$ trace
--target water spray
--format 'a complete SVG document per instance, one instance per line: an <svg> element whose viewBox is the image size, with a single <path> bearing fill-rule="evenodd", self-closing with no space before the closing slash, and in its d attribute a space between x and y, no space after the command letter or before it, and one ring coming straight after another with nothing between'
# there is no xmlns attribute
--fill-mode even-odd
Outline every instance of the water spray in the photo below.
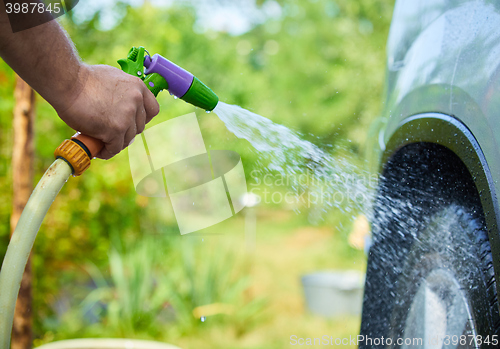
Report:
<svg viewBox="0 0 500 349"><path fill-rule="evenodd" d="M11 238L0 272L0 349L9 348L15 306L23 273L31 250L38 231L49 208L62 187L70 176L80 176L90 165L92 160L105 145L102 141L89 136L78 133L69 140L65 140L56 150L54 154L56 159L42 177L30 197L21 215ZM211 112L217 105L219 100L215 93L192 74L161 56L156 54L151 57L144 47L133 47L129 52L127 58L118 61L122 70L143 80L147 87L156 96L163 90L167 90L173 95L195 106Z"/></svg>

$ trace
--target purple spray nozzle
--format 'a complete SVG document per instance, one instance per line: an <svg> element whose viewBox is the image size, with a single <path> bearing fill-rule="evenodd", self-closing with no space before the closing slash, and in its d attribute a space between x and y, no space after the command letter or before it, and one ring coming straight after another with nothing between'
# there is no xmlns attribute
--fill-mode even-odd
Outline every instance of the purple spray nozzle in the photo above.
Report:
<svg viewBox="0 0 500 349"><path fill-rule="evenodd" d="M117 60L120 66L123 71L134 76L138 76L143 79L147 87L156 97L161 90L168 89L171 94L197 107L210 111L216 107L219 101L218 96L207 86L189 72L178 66L160 55L156 54L151 58L148 54L145 58L145 48L141 46L139 47L132 47L128 54L126 59Z"/></svg>
<svg viewBox="0 0 500 349"><path fill-rule="evenodd" d="M181 98L185 95L192 85L194 77L191 73L187 71L158 54L154 54L153 57L147 56L144 58L145 74L159 73L167 82L169 92L175 96Z"/></svg>
<svg viewBox="0 0 500 349"><path fill-rule="evenodd" d="M216 107L219 101L218 97L215 93L192 74L158 54L153 55L152 57L148 56L139 59L139 53L145 51L144 47L136 48L134 47L126 60L119 60L120 66L126 71L134 75L137 73L136 64L137 60L143 61L144 71L148 87L155 96L163 89L167 88L171 94L197 107L210 111Z"/></svg>

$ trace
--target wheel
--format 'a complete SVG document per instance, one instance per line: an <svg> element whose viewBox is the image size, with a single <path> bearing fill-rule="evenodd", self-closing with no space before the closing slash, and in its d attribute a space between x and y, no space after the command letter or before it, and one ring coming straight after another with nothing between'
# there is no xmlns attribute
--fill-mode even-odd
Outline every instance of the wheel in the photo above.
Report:
<svg viewBox="0 0 500 349"><path fill-rule="evenodd" d="M471 348L480 348L479 334L485 339L493 325L489 320L492 316L484 316L490 312L490 296L488 290L494 278L487 234L479 220L475 219L461 207L452 205L444 209L431 218L426 229L422 233L418 240L414 243L406 260L398 282L394 308L392 312L390 338L403 338L402 348L410 348L414 339L420 338L431 347L440 348L447 343L450 347ZM494 343L494 337L487 341Z"/></svg>
<svg viewBox="0 0 500 349"><path fill-rule="evenodd" d="M500 348L500 322L494 273L490 246L478 195L468 171L456 156L444 147L426 144L415 144L394 157L386 167L377 199L373 221L374 242L369 254L362 319L359 348Z"/></svg>

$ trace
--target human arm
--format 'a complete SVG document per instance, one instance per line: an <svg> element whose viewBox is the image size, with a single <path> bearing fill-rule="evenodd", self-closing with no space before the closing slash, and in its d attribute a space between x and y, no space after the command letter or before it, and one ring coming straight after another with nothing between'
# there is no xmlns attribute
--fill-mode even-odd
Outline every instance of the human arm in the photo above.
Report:
<svg viewBox="0 0 500 349"><path fill-rule="evenodd" d="M61 119L74 129L105 142L105 147L97 156L108 160L127 146L137 134L142 132L145 126L159 111L159 104L140 78L127 74L116 68L103 65L87 65L82 63L70 39L58 23L53 20L35 27L12 33L3 2L0 2L0 55L13 70L54 107Z"/></svg>

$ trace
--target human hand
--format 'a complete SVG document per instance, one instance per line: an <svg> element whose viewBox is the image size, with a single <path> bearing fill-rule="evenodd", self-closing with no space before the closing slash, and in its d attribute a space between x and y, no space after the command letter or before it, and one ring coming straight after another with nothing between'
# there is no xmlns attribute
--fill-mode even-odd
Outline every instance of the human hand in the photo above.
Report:
<svg viewBox="0 0 500 349"><path fill-rule="evenodd" d="M137 134L142 133L146 125L159 111L159 105L154 96L147 88L143 81L137 77L127 74L116 68L104 65L81 65L78 77L73 89L63 96L58 96L57 100L49 101L56 110L60 118L72 128L84 134L100 140L104 143L104 148L95 156L104 159L109 159L128 146Z"/></svg>

